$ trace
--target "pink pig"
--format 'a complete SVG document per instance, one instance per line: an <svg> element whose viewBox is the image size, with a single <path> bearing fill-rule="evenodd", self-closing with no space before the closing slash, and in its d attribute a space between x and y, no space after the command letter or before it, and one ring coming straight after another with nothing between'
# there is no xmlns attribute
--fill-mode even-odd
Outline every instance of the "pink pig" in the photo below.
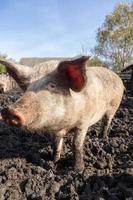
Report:
<svg viewBox="0 0 133 200"><path fill-rule="evenodd" d="M54 137L54 161L57 162L60 158L63 142L63 138L70 129L74 129L75 133L73 141L74 162L75 161L74 167L76 171L80 172L84 169L83 154L83 145L88 128L97 122L102 118L104 118L103 136L107 137L110 124L119 106L122 99L124 87L120 77L110 70L102 67L88 67L87 64L88 57L83 56L72 60L58 61L57 60L44 62L33 68L13 63L12 62L0 59L0 63L5 65L9 74L13 77L21 88L25 91L24 95L17 100L14 104L3 110L1 114L4 121L9 124L19 127L26 127L27 129L38 130L43 130L49 132Z"/></svg>

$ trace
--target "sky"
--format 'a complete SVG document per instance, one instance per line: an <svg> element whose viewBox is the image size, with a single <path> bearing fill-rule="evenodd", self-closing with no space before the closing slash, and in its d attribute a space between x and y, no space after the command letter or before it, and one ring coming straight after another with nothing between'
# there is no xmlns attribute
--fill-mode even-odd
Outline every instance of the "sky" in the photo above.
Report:
<svg viewBox="0 0 133 200"><path fill-rule="evenodd" d="M101 26L105 19L105 16L112 12L115 6L122 1L118 0L0 0L0 54L7 54L9 58L14 58L17 62L22 57L70 57L82 54L88 54L90 49L94 47L96 43L96 37L97 29ZM131 2L130 0L127 2Z"/></svg>

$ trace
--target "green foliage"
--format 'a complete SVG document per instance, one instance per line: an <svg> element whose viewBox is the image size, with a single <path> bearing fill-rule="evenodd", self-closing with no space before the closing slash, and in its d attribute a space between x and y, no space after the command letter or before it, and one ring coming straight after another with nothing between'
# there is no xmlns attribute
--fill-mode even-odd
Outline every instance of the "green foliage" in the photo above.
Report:
<svg viewBox="0 0 133 200"><path fill-rule="evenodd" d="M105 20L102 26L98 29L97 36L97 44L94 50L95 54L103 59L107 61L107 63L111 65L114 70L118 71L120 70L130 63L133 62L133 4L121 3L116 6L114 10L110 15L106 16Z"/></svg>
<svg viewBox="0 0 133 200"><path fill-rule="evenodd" d="M6 71L6 69L4 65L0 64L0 74L3 73L7 72ZM7 57L7 55L5 54L0 54L0 57L6 59Z"/></svg>
<svg viewBox="0 0 133 200"><path fill-rule="evenodd" d="M105 66L105 65L99 58L95 56L94 58L93 56L93 58L89 60L89 66Z"/></svg>
<svg viewBox="0 0 133 200"><path fill-rule="evenodd" d="M6 71L5 66L1 64L0 65L0 74L3 73L7 72Z"/></svg>

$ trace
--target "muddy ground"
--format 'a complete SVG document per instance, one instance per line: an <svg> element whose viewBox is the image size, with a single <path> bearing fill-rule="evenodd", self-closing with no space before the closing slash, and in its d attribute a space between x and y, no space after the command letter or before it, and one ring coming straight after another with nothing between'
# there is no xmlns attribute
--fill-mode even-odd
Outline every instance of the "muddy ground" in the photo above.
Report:
<svg viewBox="0 0 133 200"><path fill-rule="evenodd" d="M0 200L77 200L133 200L133 98L129 92L124 97L121 106L114 119L111 128L110 136L108 142L103 140L98 134L100 130L100 122L88 130L84 147L85 156L84 154L85 169L83 174L76 174L73 170L72 163L73 165L73 159L71 147L73 135L73 132L69 133L65 139L62 157L59 163L55 165L52 160L52 142L47 134L26 132L6 125L0 120ZM9 94L0 94L0 110L5 106L16 100L20 94L19 92L10 92Z"/></svg>

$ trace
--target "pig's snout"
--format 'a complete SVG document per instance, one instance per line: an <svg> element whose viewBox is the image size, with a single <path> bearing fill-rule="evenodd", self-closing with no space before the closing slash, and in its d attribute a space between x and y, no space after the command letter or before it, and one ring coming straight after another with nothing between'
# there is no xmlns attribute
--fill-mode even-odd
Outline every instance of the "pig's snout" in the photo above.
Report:
<svg viewBox="0 0 133 200"><path fill-rule="evenodd" d="M23 115L21 114L23 113L20 113L15 110L8 108L6 108L2 110L1 114L4 121L10 125L14 125L15 126L20 127L25 125L25 119Z"/></svg>
<svg viewBox="0 0 133 200"><path fill-rule="evenodd" d="M39 100L37 96L34 92L28 92L26 93L12 105L7 108L3 109L1 113L3 120L10 125L16 126L19 127L23 126L27 126L32 123L39 117L40 113L40 105Z"/></svg>

